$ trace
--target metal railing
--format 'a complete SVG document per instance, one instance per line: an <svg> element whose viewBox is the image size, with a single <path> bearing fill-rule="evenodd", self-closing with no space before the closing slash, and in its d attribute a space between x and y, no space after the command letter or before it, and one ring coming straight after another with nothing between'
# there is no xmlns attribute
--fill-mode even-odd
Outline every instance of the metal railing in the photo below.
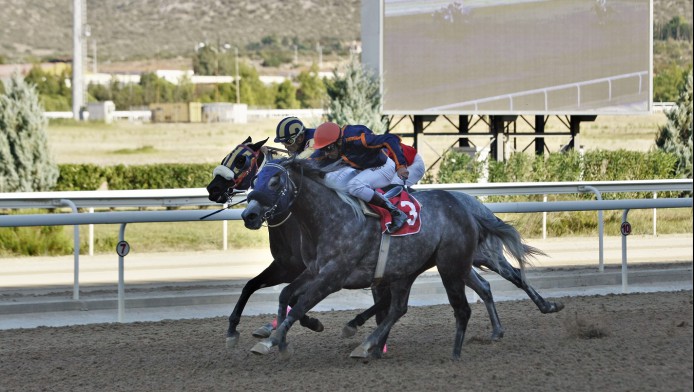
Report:
<svg viewBox="0 0 694 392"><path fill-rule="evenodd" d="M119 244L125 244L125 228L128 223L153 222L172 222L199 221L204 218L208 220L240 220L241 210L234 210L225 210L210 217L207 211L193 210L163 211L138 211L60 214L33 214L0 216L0 227L70 225L97 224L111 224L120 223ZM490 203L484 204L494 212L526 213L531 212L605 210L623 210L623 227L626 222L629 209L661 208L692 208L692 198L675 198L669 199L598 200L590 201L543 202L502 203ZM118 321L123 322L125 313L124 282L124 258L127 253L119 253L118 274ZM628 234L623 232L622 241L622 291L627 293L628 287L627 276L627 243L626 238ZM79 264L76 258L74 274L74 286L73 299L79 299Z"/></svg>

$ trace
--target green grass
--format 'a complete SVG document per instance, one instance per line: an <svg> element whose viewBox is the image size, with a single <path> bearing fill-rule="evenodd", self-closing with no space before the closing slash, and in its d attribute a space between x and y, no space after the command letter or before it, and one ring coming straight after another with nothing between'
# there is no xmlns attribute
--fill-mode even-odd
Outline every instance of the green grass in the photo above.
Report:
<svg viewBox="0 0 694 392"><path fill-rule="evenodd" d="M223 221L211 221L209 222L183 222L130 224L126 226L125 237L133 250L141 253L162 252L220 250L223 246ZM269 246L267 229L263 228L256 231L249 230L244 227L242 221L228 221L228 247L232 249L249 248L260 248ZM94 225L94 252L99 253L115 252L120 225ZM80 232L82 253L86 253L88 249L88 226L80 226Z"/></svg>
<svg viewBox="0 0 694 392"><path fill-rule="evenodd" d="M114 154L126 155L135 154L149 154L157 152L157 151L153 146L149 145L145 146L144 146L132 149L128 148L124 149L119 149L112 152Z"/></svg>

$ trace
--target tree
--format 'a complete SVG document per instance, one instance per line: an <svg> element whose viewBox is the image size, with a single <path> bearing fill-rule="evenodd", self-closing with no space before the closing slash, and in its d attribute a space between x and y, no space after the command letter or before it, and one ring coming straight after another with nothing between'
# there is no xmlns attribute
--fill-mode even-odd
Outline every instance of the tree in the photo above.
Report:
<svg viewBox="0 0 694 392"><path fill-rule="evenodd" d="M693 108L692 87L692 71L690 70L687 76L684 84L680 90L676 106L671 110L666 113L667 121L665 125L661 127L656 137L656 146L661 150L675 154L678 158L678 162L676 171L678 175L688 178L692 178L692 160L693 156L692 151L693 147L692 138L692 112Z"/></svg>
<svg viewBox="0 0 694 392"><path fill-rule="evenodd" d="M365 125L376 133L383 133L387 128L381 114L381 97L378 77L363 69L357 61L351 60L340 75L337 69L333 70L334 77L332 81L328 81L326 87L329 100L327 110L327 119L340 125L357 124Z"/></svg>
<svg viewBox="0 0 694 392"><path fill-rule="evenodd" d="M265 86L261 80L257 70L251 65L242 63L239 65L240 79L240 94L241 102L245 103L250 107L274 107L274 94L272 88Z"/></svg>
<svg viewBox="0 0 694 392"><path fill-rule="evenodd" d="M302 108L323 108L326 97L326 89L325 85L318 74L318 66L314 63L309 70L300 72L297 78L299 85L296 96L300 103Z"/></svg>
<svg viewBox="0 0 694 392"><path fill-rule="evenodd" d="M142 87L144 104L173 102L174 85L163 78L158 77L154 72L146 72L141 75L139 85Z"/></svg>
<svg viewBox="0 0 694 392"><path fill-rule="evenodd" d="M38 93L41 104L46 111L69 111L71 108L71 88L66 84L66 80L70 80L71 69L67 68L63 69L60 73L51 72L47 72L38 65L34 65L24 78L25 82L34 86Z"/></svg>
<svg viewBox="0 0 694 392"><path fill-rule="evenodd" d="M56 184L59 173L57 164L52 160L48 146L46 129L47 125L35 86L28 84L21 78L15 74L5 86L5 94L0 96L0 192L21 192L44 191L50 190Z"/></svg>
<svg viewBox="0 0 694 392"><path fill-rule="evenodd" d="M275 107L279 109L294 109L299 108L299 103L296 99L296 89L293 85L291 81L287 79L283 82L277 86L277 90L275 96Z"/></svg>

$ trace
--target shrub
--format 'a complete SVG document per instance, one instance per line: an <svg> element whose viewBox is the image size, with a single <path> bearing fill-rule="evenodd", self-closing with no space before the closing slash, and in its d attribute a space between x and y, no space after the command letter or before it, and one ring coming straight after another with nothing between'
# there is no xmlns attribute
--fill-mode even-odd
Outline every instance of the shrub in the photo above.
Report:
<svg viewBox="0 0 694 392"><path fill-rule="evenodd" d="M667 119L667 123L660 129L656 138L656 146L662 151L673 154L677 158L676 167L676 171L677 175L687 178L692 178L692 160L693 156L692 131L693 124L692 117L693 106L692 85L692 71L690 70L687 76L686 81L680 90L677 105L670 111L666 113Z"/></svg>
<svg viewBox="0 0 694 392"><path fill-rule="evenodd" d="M18 75L14 75L5 87L6 93L0 96L0 163L0 192L18 192L45 191L49 190L55 185L58 175L58 169L51 156L49 150L46 130L47 122L43 115L43 109L39 103L38 93L34 87L26 83Z"/></svg>

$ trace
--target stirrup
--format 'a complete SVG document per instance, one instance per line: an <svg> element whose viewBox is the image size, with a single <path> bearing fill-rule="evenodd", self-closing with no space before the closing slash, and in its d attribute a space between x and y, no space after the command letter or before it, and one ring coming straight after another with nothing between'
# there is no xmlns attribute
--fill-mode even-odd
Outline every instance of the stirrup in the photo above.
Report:
<svg viewBox="0 0 694 392"><path fill-rule="evenodd" d="M385 231L389 234L393 234L402 229L407 222L407 215L403 212L399 210L395 210L399 213L394 214L391 210L391 221L387 226ZM395 215L404 216L404 218L402 222L397 228L393 229L392 228L394 225L395 219Z"/></svg>

